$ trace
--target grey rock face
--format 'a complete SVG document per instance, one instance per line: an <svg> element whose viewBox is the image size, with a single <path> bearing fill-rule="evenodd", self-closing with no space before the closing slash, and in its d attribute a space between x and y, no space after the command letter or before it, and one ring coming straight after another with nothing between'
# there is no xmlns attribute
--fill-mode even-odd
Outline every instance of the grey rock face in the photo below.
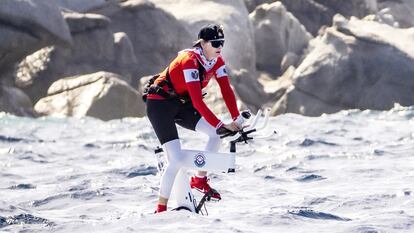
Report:
<svg viewBox="0 0 414 233"><path fill-rule="evenodd" d="M33 110L33 104L30 99L24 92L17 88L10 86L0 86L0 112L6 112L19 116L35 116L35 114Z"/></svg>
<svg viewBox="0 0 414 233"><path fill-rule="evenodd" d="M54 1L61 7L67 9L78 12L83 13L85 13L94 9L100 8L106 6L115 2L119 2L123 0L86 0L88 1L82 0L52 0Z"/></svg>
<svg viewBox="0 0 414 233"><path fill-rule="evenodd" d="M239 98L243 103L245 105L251 110L256 111L262 107L264 103L268 100L269 96L264 93L263 87L258 81L255 76L256 76L256 72L252 73L245 69L239 70L230 70L229 74L231 79L231 82Z"/></svg>
<svg viewBox="0 0 414 233"><path fill-rule="evenodd" d="M130 82L135 75L137 70L136 58L134 54L132 46L128 38L125 34L115 34L109 29L110 19L102 15L90 14L83 14L72 12L65 12L64 16L70 27L73 38L73 46L69 47L56 46L46 47L25 58L19 65L16 74L16 84L25 91L31 98L35 102L46 95L47 90L52 83L60 78L96 72L102 70L121 74L125 81Z"/></svg>
<svg viewBox="0 0 414 233"><path fill-rule="evenodd" d="M257 69L271 73L278 77L281 73L281 63L283 58L287 52L298 54L302 54L302 50L307 46L308 42L312 37L291 13L287 12L285 8L281 2L277 2L270 4L263 4L257 7L249 16L254 29L256 52Z"/></svg>
<svg viewBox="0 0 414 233"><path fill-rule="evenodd" d="M262 4L268 3L269 4L277 1L275 0L244 0L244 1L249 13L253 12L257 6L258 6Z"/></svg>
<svg viewBox="0 0 414 233"><path fill-rule="evenodd" d="M378 9L377 0L280 0L286 7L289 12L292 12L295 17L299 19L299 20L312 35L316 35L322 26L331 26L333 16L337 13L341 14L347 17L354 16L361 18L369 14L375 13ZM278 2L275 0L243 0L251 13L255 8L261 4L267 3Z"/></svg>
<svg viewBox="0 0 414 233"><path fill-rule="evenodd" d="M104 15L111 19L110 29L115 32L125 32L128 36L134 49L138 63L136 76L140 77L161 72L177 54L177 52L185 48L191 44L192 39L183 25L172 15L157 7L152 3L142 0L132 0L121 3L109 5L93 12ZM131 85L136 86L137 82Z"/></svg>
<svg viewBox="0 0 414 233"><path fill-rule="evenodd" d="M56 44L67 45L71 43L72 39L68 27L61 14L56 4L53 2L38 0L17 1L11 0L1 0L0 5L0 73L4 73L4 70L11 70L16 62L18 62L27 55L47 45Z"/></svg>
<svg viewBox="0 0 414 233"><path fill-rule="evenodd" d="M47 115L76 116L74 117L91 116L104 120L119 119L117 118L143 116L145 111L139 93L131 87L119 76L115 74L106 72L98 72L93 74L71 77L59 80L52 84L48 91L48 96L38 101L35 106L35 110L38 114Z"/></svg>
<svg viewBox="0 0 414 233"><path fill-rule="evenodd" d="M414 25L414 1L410 0L400 0L396 1L388 0L382 0L379 4L379 8L386 11L388 14L392 15L394 20L397 22L399 27L406 28L413 27Z"/></svg>
<svg viewBox="0 0 414 233"><path fill-rule="evenodd" d="M414 71L414 46L412 38L414 38L414 29L399 29L375 22L359 20L353 17L349 21L338 15L335 19L335 26L326 30L325 34L317 40L315 47L308 55L297 69L293 78L293 84L283 97L279 99L277 105L274 109L275 112L291 112L314 116L324 113L331 113L343 109L349 109L353 108L385 110L393 107L396 102L404 106L414 105L414 80L412 75Z"/></svg>
<svg viewBox="0 0 414 233"><path fill-rule="evenodd" d="M282 0L287 9L295 15L310 33L316 35L322 26L331 26L333 16L338 13L347 17L354 16L361 18L369 14L377 12L377 7L376 0L314 0L300 0L298 1Z"/></svg>
<svg viewBox="0 0 414 233"><path fill-rule="evenodd" d="M248 12L244 3L242 0L223 0L219 1L207 0L195 0L191 1L183 0L151 0L156 6L161 8L172 14L185 25L190 33L189 40L185 47L191 47L191 42L196 40L198 33L202 26L212 23L222 24L224 27L224 33L226 42L222 51L227 66L235 70L246 69L250 72L255 72L256 57L254 45L253 31L248 16ZM203 6L201 7L193 7L195 6Z"/></svg>
<svg viewBox="0 0 414 233"><path fill-rule="evenodd" d="M226 64L227 70L233 70L230 74L231 82L236 93L245 104L253 109L257 109L264 103L265 95L263 89L255 76L256 68L256 56L254 42L253 28L249 19L247 8L242 0L228 0L216 1L196 0L192 1L180 0L151 0L156 6L166 10L175 16L179 20L185 24L191 34L190 41L196 41L198 33L201 27L211 23L223 24L224 32L226 42L222 51ZM207 102L210 106L217 106L217 112L221 112L222 108L220 92L208 89L209 91ZM186 47L191 47L192 42L189 42ZM195 5L203 7L194 7Z"/></svg>

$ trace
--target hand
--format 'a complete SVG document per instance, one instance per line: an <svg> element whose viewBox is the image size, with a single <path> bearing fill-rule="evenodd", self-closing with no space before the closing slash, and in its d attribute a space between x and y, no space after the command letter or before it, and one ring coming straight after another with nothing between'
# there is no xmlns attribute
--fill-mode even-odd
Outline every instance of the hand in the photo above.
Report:
<svg viewBox="0 0 414 233"><path fill-rule="evenodd" d="M233 132L239 132L237 131L241 130L241 126L240 128L239 126L235 121L231 122L233 123L227 124L222 125L227 129Z"/></svg>
<svg viewBox="0 0 414 233"><path fill-rule="evenodd" d="M225 135L230 134L230 135L234 133L234 134L238 132L239 131L237 127L236 128L235 124L231 123L232 124L224 124L220 126L220 127L216 129L216 133L219 135Z"/></svg>

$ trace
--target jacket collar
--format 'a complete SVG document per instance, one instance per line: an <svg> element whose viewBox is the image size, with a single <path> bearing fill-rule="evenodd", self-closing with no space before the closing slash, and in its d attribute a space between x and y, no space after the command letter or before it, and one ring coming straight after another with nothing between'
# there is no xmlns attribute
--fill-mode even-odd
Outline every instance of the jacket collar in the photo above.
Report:
<svg viewBox="0 0 414 233"><path fill-rule="evenodd" d="M197 47L190 49L186 49L179 52L179 54L183 53L184 52L189 52L195 55L197 59L204 68L207 71L211 70L217 62L218 58L214 58L213 60L208 61L206 57L203 52L202 48L198 47Z"/></svg>

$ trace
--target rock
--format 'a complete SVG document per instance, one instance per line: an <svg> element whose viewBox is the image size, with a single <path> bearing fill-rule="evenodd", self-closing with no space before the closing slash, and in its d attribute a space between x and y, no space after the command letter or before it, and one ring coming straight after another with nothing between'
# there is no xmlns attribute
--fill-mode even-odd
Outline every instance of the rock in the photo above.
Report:
<svg viewBox="0 0 414 233"><path fill-rule="evenodd" d="M341 14L347 17L354 16L361 18L367 15L375 13L378 9L377 0L301 0L280 0L285 6L289 12L292 12L295 17L299 19L299 20L312 35L317 35L321 27L325 25L330 26L332 23L333 16L337 13ZM249 12L253 12L257 6L266 3L276 2L276 0L244 0Z"/></svg>
<svg viewBox="0 0 414 233"><path fill-rule="evenodd" d="M219 86L216 82L212 80L204 90L203 88L203 93L207 93L206 94L203 100L210 109L212 111L216 114L225 113L229 113L222 96ZM241 109L245 108L245 107L238 96L236 92L235 92L237 104L239 109Z"/></svg>
<svg viewBox="0 0 414 233"><path fill-rule="evenodd" d="M122 0L86 0L88 1L82 0L54 0L60 7L74 11L83 13L104 7L115 2L119 2Z"/></svg>
<svg viewBox="0 0 414 233"><path fill-rule="evenodd" d="M317 35L321 27L325 25L332 25L332 19L335 13L333 10L322 4L321 4L314 0L300 0L294 1L286 0L282 0L282 2L288 11L292 13L305 27L307 31L313 35Z"/></svg>
<svg viewBox="0 0 414 233"><path fill-rule="evenodd" d="M125 32L128 36L134 49L135 55L138 60L136 78L161 72L177 54L177 52L185 48L191 44L192 38L184 26L171 14L157 7L153 3L143 0L131 0L120 3L108 5L93 12L107 16L111 19L110 30L116 32ZM136 86L137 82L130 85Z"/></svg>
<svg viewBox="0 0 414 233"><path fill-rule="evenodd" d="M179 20L184 23L190 34L191 41L195 41L201 27L211 23L223 24L226 43L222 51L226 64L227 70L232 71L229 76L232 84L237 95L243 103L253 110L261 107L264 103L267 97L264 93L263 88L257 80L256 73L256 58L252 26L248 18L248 12L244 3L242 0L223 0L219 2L211 0L196 0L192 1L184 0L151 0L156 6L161 8L172 14ZM219 112L225 110L222 104L215 101L221 101L221 93L217 90L210 90L211 86L206 89L209 93L206 101L209 106L219 106L213 108ZM189 42L186 47L191 47L193 43ZM206 8L210 12L215 13L206 13ZM194 7L194 5L199 5L203 7Z"/></svg>
<svg viewBox="0 0 414 233"><path fill-rule="evenodd" d="M249 13L253 12L257 6L261 5L262 4L268 3L269 4L277 1L275 0L244 0L244 2Z"/></svg>
<svg viewBox="0 0 414 233"><path fill-rule="evenodd" d="M316 39L315 46L295 71L292 87L280 98L273 111L279 113L290 112L313 116L335 112L342 109L364 109L387 110L393 107L395 103L405 106L414 105L414 80L411 76L414 72L414 43L412 39L414 35L414 29L399 29L375 22L359 20L352 17L349 21L338 15L335 19L334 26L326 30L324 35Z"/></svg>
<svg viewBox="0 0 414 233"><path fill-rule="evenodd" d="M287 11L281 2L275 2L271 4L263 4L257 7L249 16L254 29L256 53L256 65L259 70L265 71L279 76L282 73L281 64L283 58L287 52L298 54L302 54L302 50L307 46L308 42L312 37L293 15Z"/></svg>
<svg viewBox="0 0 414 233"><path fill-rule="evenodd" d="M47 90L52 83L57 80L66 77L91 73L103 70L119 74L129 83L131 83L132 78L136 76L137 70L137 62L132 45L127 36L123 33L114 34L109 27L110 23L110 19L104 16L95 14L82 14L74 12L63 12L64 16L70 27L71 32L73 36L73 46L69 47L56 46L46 47L26 57L19 65L16 72L16 83L21 88L29 95L33 102L37 102L41 98L46 96Z"/></svg>
<svg viewBox="0 0 414 233"><path fill-rule="evenodd" d="M384 0L379 3L379 8L383 11L385 10L388 14L392 15L394 20L398 22L398 26L404 28L414 27L414 1L410 0L404 0L394 1L388 0Z"/></svg>
<svg viewBox="0 0 414 233"><path fill-rule="evenodd" d="M346 17L354 16L358 18L362 18L367 15L374 13L378 11L378 5L377 0L349 0L345 1L339 0L313 0L325 6L330 9L336 14L340 14Z"/></svg>
<svg viewBox="0 0 414 233"><path fill-rule="evenodd" d="M293 67L297 66L297 62L299 61L300 57L296 54L291 52L287 52L283 57L281 64L281 70L283 74L289 67L293 66Z"/></svg>
<svg viewBox="0 0 414 233"><path fill-rule="evenodd" d="M262 107L268 100L269 96L265 94L263 87L258 81L256 77L257 77L257 73L251 73L245 69L239 70L229 70L229 75L231 79L231 84L233 85L234 89L239 97L239 98L243 103L248 108L253 111L256 111Z"/></svg>
<svg viewBox="0 0 414 233"><path fill-rule="evenodd" d="M70 77L58 80L51 85L48 91L48 96L39 100L35 106L35 111L39 114L44 115L73 116L77 117L88 116L95 117L104 120L116 119L126 117L137 117L145 115L145 109L142 103L140 94L132 88L118 75L106 72L99 72L87 75Z"/></svg>
<svg viewBox="0 0 414 233"><path fill-rule="evenodd" d="M255 72L256 57L254 45L253 31L248 16L248 12L243 0L223 0L219 1L207 0L195 0L191 1L185 0L151 0L156 6L161 8L172 14L179 20L184 23L190 33L189 37L191 41L195 41L201 27L211 23L223 24L226 43L222 51L228 68L235 70L246 69L250 72ZM191 43L187 43L186 47L191 47ZM195 6L203 6L201 7L193 7Z"/></svg>
<svg viewBox="0 0 414 233"><path fill-rule="evenodd" d="M0 74L4 74L7 70L11 70L13 66L27 55L45 46L56 44L67 46L72 43L72 39L68 27L61 14L59 9L54 1L32 0L19 1L11 0L2 0L0 3L0 65Z"/></svg>
<svg viewBox="0 0 414 233"><path fill-rule="evenodd" d="M0 112L5 112L13 114L19 116L35 116L35 114L33 110L33 104L30 99L24 92L19 89L12 86L0 86Z"/></svg>
<svg viewBox="0 0 414 233"><path fill-rule="evenodd" d="M391 13L389 8L385 8L374 14L372 14L365 17L363 19L367 21L374 21L385 24L395 27L400 27L399 22L396 21Z"/></svg>

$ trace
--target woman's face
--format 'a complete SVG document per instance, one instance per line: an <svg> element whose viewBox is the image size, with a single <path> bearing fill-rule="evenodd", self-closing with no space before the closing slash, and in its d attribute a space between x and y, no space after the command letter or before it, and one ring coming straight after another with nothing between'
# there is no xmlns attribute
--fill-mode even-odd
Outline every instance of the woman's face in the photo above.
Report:
<svg viewBox="0 0 414 233"><path fill-rule="evenodd" d="M224 43L224 40L213 40L211 41L203 41L201 42L201 46L205 55L208 60L211 60L218 57L221 53Z"/></svg>

